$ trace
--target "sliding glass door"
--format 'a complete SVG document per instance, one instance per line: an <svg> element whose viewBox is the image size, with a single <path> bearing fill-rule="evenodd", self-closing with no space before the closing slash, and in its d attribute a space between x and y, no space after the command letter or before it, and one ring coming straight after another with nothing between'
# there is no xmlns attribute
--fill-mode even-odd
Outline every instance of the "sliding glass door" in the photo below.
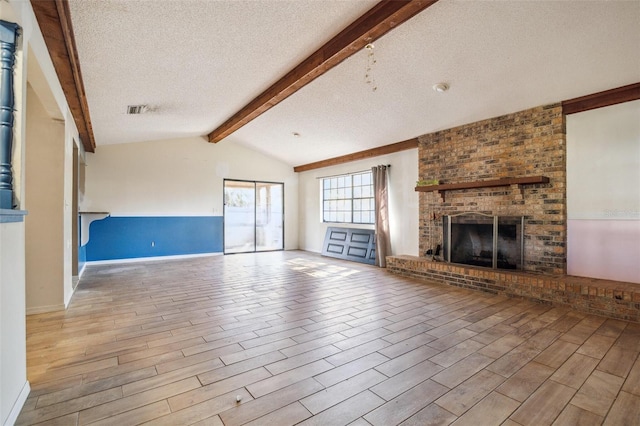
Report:
<svg viewBox="0 0 640 426"><path fill-rule="evenodd" d="M224 254L279 250L284 249L284 183L278 183L232 180L224 180Z"/></svg>
<svg viewBox="0 0 640 426"><path fill-rule="evenodd" d="M283 232L284 228L284 196L283 191L284 185L279 183L256 182L256 250L261 251L282 250L284 246Z"/></svg>

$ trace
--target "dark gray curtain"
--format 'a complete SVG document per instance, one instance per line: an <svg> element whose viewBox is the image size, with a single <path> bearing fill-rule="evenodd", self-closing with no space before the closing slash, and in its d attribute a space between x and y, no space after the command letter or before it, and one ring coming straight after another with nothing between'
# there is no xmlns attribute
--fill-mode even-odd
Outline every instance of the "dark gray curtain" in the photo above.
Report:
<svg viewBox="0 0 640 426"><path fill-rule="evenodd" d="M386 256L391 254L390 245L389 222L388 193L388 167L384 165L380 165L372 167L372 173L374 185L374 191L376 215L375 220L376 250L376 265L382 267L386 267Z"/></svg>

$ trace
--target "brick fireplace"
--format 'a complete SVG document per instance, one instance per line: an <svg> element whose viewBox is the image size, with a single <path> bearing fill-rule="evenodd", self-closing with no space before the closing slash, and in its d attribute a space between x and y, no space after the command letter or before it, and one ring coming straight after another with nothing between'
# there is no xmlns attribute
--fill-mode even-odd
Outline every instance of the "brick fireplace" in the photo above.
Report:
<svg viewBox="0 0 640 426"><path fill-rule="evenodd" d="M443 245L443 215L453 215L466 212L475 212L499 216L524 216L524 271L548 274L564 274L566 270L566 163L565 124L560 103L535 108L422 136L419 139L419 172L421 180L438 179L442 185L540 176L548 178L548 183L514 184L504 186L457 189L420 193L419 238L420 255L425 256L427 251Z"/></svg>
<svg viewBox="0 0 640 426"><path fill-rule="evenodd" d="M461 287L525 298L574 308L585 312L640 322L640 287L636 284L570 276L566 275L566 247L567 233L566 220L566 129L561 103L539 107L426 135L419 137L419 180L439 179L439 185L415 188L420 192L419 237L420 256L387 256L387 270L393 273ZM442 258L435 259L426 252L443 245L443 216L463 213L472 212L501 217L524 217L523 236L523 265L518 271L443 262Z"/></svg>

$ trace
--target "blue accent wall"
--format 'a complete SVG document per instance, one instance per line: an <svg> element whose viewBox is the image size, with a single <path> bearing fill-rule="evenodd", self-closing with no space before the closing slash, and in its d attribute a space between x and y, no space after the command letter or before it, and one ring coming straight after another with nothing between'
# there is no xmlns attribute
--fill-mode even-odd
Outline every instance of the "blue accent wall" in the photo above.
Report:
<svg viewBox="0 0 640 426"><path fill-rule="evenodd" d="M223 216L182 216L180 217L110 217L92 222L90 226L89 241L86 245L86 261L110 260L149 257L208 253L223 252Z"/></svg>

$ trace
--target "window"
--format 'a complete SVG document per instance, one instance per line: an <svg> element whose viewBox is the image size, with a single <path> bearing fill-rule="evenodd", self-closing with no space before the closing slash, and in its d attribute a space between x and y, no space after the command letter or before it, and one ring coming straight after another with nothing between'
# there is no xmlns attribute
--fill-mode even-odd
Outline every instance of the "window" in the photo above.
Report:
<svg viewBox="0 0 640 426"><path fill-rule="evenodd" d="M322 182L323 204L323 222L353 223L366 224L373 224L375 220L373 184L371 172L358 173L324 178Z"/></svg>

